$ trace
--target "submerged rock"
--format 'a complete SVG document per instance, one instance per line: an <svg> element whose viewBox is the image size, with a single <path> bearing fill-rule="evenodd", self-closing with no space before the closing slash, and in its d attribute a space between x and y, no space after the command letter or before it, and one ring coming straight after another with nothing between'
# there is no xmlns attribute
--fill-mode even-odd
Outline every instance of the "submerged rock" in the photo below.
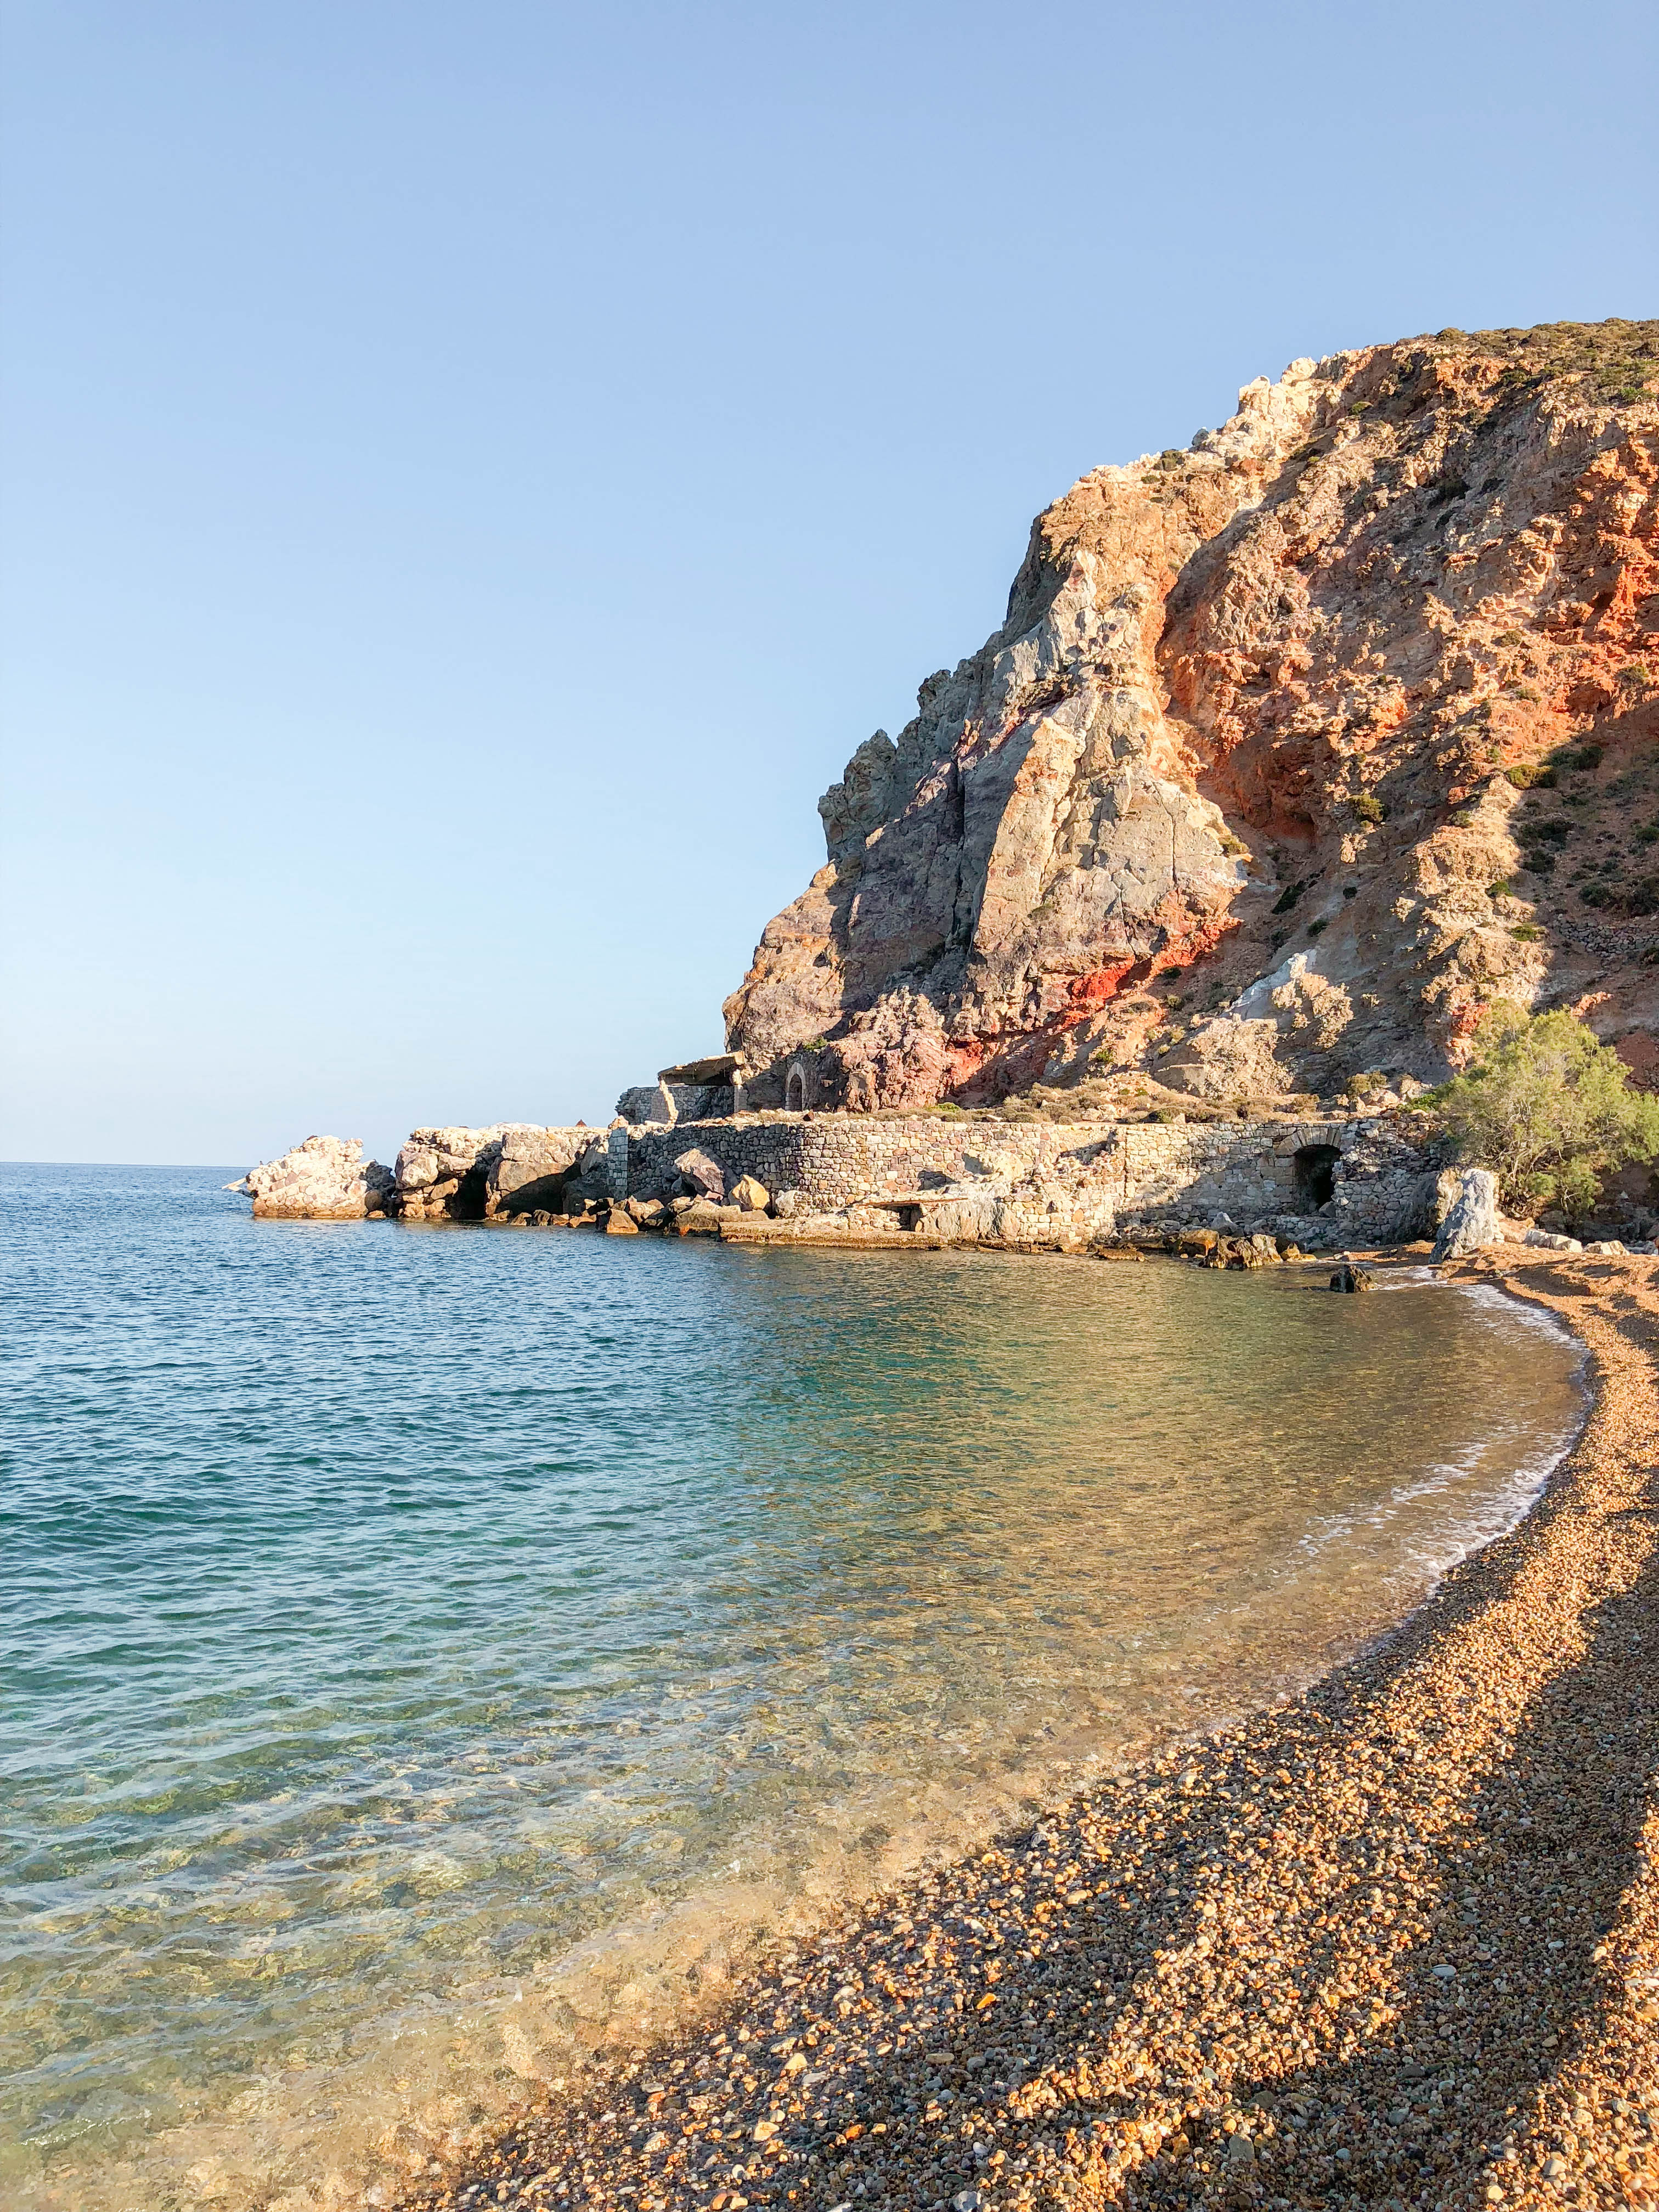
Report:
<svg viewBox="0 0 1659 2212"><path fill-rule="evenodd" d="M1374 1279L1370 1271L1358 1266L1346 1255L1341 1255L1338 1267L1329 1279L1328 1287L1330 1291L1344 1293L1354 1293L1369 1291L1374 1287Z"/></svg>
<svg viewBox="0 0 1659 2212"><path fill-rule="evenodd" d="M361 1218L383 1217L394 1192L393 1172L380 1163L363 1160L362 1140L314 1134L276 1160L257 1166L239 1182L225 1187L252 1196L255 1218Z"/></svg>

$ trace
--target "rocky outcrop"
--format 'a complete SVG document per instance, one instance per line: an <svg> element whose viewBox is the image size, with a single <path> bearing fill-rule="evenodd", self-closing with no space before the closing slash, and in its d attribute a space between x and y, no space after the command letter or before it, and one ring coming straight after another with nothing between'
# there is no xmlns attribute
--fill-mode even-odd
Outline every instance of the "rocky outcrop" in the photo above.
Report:
<svg viewBox="0 0 1659 2212"><path fill-rule="evenodd" d="M726 1018L755 1104L891 1109L1150 1076L1189 1097L1245 1101L1443 1076L1492 998L1573 1005L1638 1067L1659 1064L1659 323L1440 335L1292 364L1278 383L1248 386L1231 421L1179 450L1091 471L1036 520L1003 627L975 654L921 685L916 715L895 740L878 731L820 802L829 858L805 893L769 925Z"/></svg>
<svg viewBox="0 0 1659 2212"><path fill-rule="evenodd" d="M573 1185L586 1179L597 1199L609 1188L605 1170L607 1133L580 1125L568 1128L510 1123L482 1128L449 1127L414 1130L398 1153L391 1209L404 1219L481 1219L538 1210L562 1210Z"/></svg>
<svg viewBox="0 0 1659 2212"><path fill-rule="evenodd" d="M392 1206L395 1183L392 1171L379 1163L363 1160L362 1141L314 1134L276 1160L259 1165L228 1188L249 1195L257 1218L348 1219L383 1217Z"/></svg>
<svg viewBox="0 0 1659 2212"><path fill-rule="evenodd" d="M502 1131L498 1150L486 1165L485 1216L556 1207L580 1183L595 1197L608 1190L607 1133L581 1126L547 1127L513 1124Z"/></svg>
<svg viewBox="0 0 1659 2212"><path fill-rule="evenodd" d="M1266 1266L1292 1248L1330 1249L1413 1238L1441 1224L1462 1188L1457 1170L1442 1172L1421 1126L1395 1110L1345 1120L1287 1116L1245 1121L1194 1109L1156 1119L1086 1117L1069 1125L1043 1115L988 1109L908 1115L750 1114L678 1129L648 1126L547 1130L530 1125L416 1130L400 1152L401 1188L383 1169L362 1170L380 1183L380 1210L411 1222L471 1220L498 1228L601 1228L624 1214L634 1228L669 1235L769 1236L769 1225L936 1244L985 1243L1020 1249L1114 1250L1121 1243L1207 1255L1206 1265ZM339 1172L323 1172L319 1139L291 1158L311 1164L281 1179L289 1213L362 1210L349 1184L356 1148Z"/></svg>

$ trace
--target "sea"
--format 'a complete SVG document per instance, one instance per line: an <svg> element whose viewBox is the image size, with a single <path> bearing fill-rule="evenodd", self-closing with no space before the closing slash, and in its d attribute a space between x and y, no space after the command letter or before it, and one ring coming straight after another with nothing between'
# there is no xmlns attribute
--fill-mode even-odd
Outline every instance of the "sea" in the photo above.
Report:
<svg viewBox="0 0 1659 2212"><path fill-rule="evenodd" d="M1370 1296L1330 1296L1317 1267L1243 1273L963 1251L790 1250L471 1225L254 1222L222 1168L13 1165L0 1171L4 1308L0 1435L0 2203L30 2212L341 2204L571 2079L589 2053L707 2014L757 1948L801 1935L855 1899L1022 1819L1138 1751L1295 1689L1407 1613L1453 1564L1525 1513L1583 1418L1580 1348L1551 1320L1497 1293L1398 1270Z"/></svg>

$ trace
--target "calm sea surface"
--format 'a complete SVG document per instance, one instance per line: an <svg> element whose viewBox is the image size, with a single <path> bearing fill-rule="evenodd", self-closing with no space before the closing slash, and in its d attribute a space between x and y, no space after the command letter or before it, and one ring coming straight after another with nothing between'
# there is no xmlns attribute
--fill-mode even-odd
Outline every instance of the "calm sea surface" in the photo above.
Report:
<svg viewBox="0 0 1659 2212"><path fill-rule="evenodd" d="M708 1995L744 1928L795 1917L969 1836L1142 1734L1290 1684L1407 1605L1450 1560L1515 1519L1579 1419L1576 1348L1499 1297L1416 1279L1345 1299L1303 1269L1257 1276L964 1254L776 1253L581 1233L253 1223L217 1170L6 1169L0 1574L0 2202L21 2206L304 2203L398 2122L410 2155L591 2046Z"/></svg>

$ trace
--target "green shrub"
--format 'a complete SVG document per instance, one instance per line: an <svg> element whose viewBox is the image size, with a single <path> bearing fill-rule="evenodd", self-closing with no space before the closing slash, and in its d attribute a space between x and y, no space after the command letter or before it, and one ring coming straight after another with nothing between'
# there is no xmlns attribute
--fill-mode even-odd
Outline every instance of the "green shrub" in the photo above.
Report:
<svg viewBox="0 0 1659 2212"><path fill-rule="evenodd" d="M1310 938L1316 938L1322 933L1328 926L1328 921L1322 918L1310 921L1307 927L1307 935Z"/></svg>
<svg viewBox="0 0 1659 2212"><path fill-rule="evenodd" d="M1358 820L1373 826L1379 824L1386 818L1386 809L1381 799L1374 793L1366 791L1352 800L1352 811Z"/></svg>
<svg viewBox="0 0 1659 2212"><path fill-rule="evenodd" d="M1595 881L1585 884L1579 894L1582 902L1592 908L1607 909L1627 917L1645 918L1659 913L1659 875L1651 875L1633 883L1613 883Z"/></svg>
<svg viewBox="0 0 1659 2212"><path fill-rule="evenodd" d="M1600 765L1604 755L1604 749L1601 744L1593 743L1558 747L1550 757L1554 765L1576 774L1592 770Z"/></svg>
<svg viewBox="0 0 1659 2212"><path fill-rule="evenodd" d="M1574 1016L1560 1010L1530 1018L1511 1003L1491 1007L1474 1036L1474 1058L1468 1072L1429 1094L1421 1103L1436 1117L1460 1157L1495 1170L1504 1201L1513 1206L1544 1201L1577 1216L1589 1212L1595 1201L1601 1174L1659 1157L1659 1099L1631 1090L1625 1064Z"/></svg>
<svg viewBox="0 0 1659 2212"><path fill-rule="evenodd" d="M1545 933L1541 928L1530 923L1521 923L1513 926L1510 931L1511 937L1522 943L1535 943L1542 940Z"/></svg>
<svg viewBox="0 0 1659 2212"><path fill-rule="evenodd" d="M1554 789L1558 780L1555 769L1542 763L1520 763L1506 770L1507 779L1515 788L1524 790L1541 788Z"/></svg>

